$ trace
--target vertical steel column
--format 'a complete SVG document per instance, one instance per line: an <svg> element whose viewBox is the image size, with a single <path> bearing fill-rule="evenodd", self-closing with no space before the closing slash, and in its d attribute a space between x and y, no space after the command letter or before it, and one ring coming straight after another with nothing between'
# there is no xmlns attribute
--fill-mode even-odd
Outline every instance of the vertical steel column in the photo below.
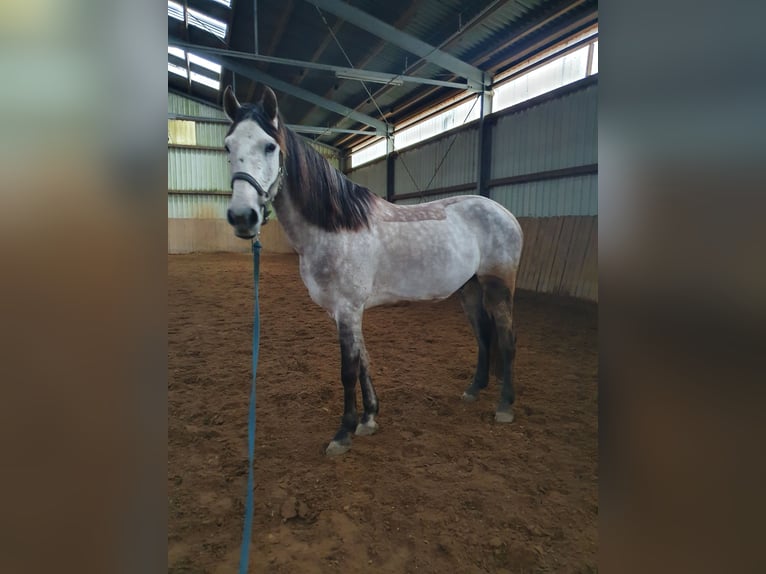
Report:
<svg viewBox="0 0 766 574"><path fill-rule="evenodd" d="M394 193L395 168L396 154L394 150L394 145L393 135L389 134L387 138L386 172L386 200L393 203Z"/></svg>
<svg viewBox="0 0 766 574"><path fill-rule="evenodd" d="M253 5L254 15L253 17L254 21L254 38L253 40L254 44L254 48L253 53L257 55L259 54L258 41L258 0L254 0L254 7Z"/></svg>
<svg viewBox="0 0 766 574"><path fill-rule="evenodd" d="M477 190L478 194L490 198L490 191L488 185L491 176L492 134L492 125L493 121L486 119L492 110L492 91L486 89L480 95L481 100L480 105L479 142L477 169L478 169L477 180Z"/></svg>

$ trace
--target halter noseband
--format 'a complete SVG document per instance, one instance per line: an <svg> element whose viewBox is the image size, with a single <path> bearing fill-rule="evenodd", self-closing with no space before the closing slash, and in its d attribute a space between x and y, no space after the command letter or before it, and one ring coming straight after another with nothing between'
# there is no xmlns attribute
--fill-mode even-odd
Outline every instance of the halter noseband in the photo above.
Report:
<svg viewBox="0 0 766 574"><path fill-rule="evenodd" d="M267 201L270 200L270 195L268 191L264 190L260 184L249 174L245 172L238 171L232 175L230 184L233 190L234 181L241 180L245 181L254 187L260 197L264 197ZM281 191L284 177L284 161L280 152L280 164L278 172L278 187L277 192Z"/></svg>
<svg viewBox="0 0 766 574"><path fill-rule="evenodd" d="M233 174L231 180L231 184L232 190L235 180L241 180L245 181L251 185L255 188L259 196L265 197L269 201L269 193L263 189L261 185L249 174L245 172L238 171ZM281 167L280 169L280 179L281 177ZM281 184L281 178L280 181Z"/></svg>

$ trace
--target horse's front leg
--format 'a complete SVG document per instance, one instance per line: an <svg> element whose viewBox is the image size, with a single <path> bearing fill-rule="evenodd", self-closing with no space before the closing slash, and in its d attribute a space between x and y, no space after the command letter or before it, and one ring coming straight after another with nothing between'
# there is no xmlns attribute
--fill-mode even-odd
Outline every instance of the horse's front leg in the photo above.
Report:
<svg viewBox="0 0 766 574"><path fill-rule="evenodd" d="M356 436L372 435L378 430L378 424L375 419L379 411L379 403L372 382L370 375L369 359L363 339L360 332L360 370L359 377L362 393L364 412L355 432Z"/></svg>
<svg viewBox="0 0 766 574"><path fill-rule="evenodd" d="M356 390L356 384L360 374L361 340L361 313L358 315L341 316L337 322L341 354L341 376L344 392L344 411L341 421L341 426L326 449L326 455L336 455L344 453L351 448L351 434L357 429Z"/></svg>

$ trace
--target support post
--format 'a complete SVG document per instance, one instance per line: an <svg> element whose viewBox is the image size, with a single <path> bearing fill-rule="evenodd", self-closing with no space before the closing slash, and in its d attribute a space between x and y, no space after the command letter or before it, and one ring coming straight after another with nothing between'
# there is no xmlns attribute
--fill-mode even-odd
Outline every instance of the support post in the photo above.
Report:
<svg viewBox="0 0 766 574"><path fill-rule="evenodd" d="M481 98L480 107L479 138L478 160L477 165L478 172L477 177L477 190L478 194L490 198L490 189L488 183L491 176L492 134L492 125L493 121L486 119L492 110L492 92L486 89L479 97Z"/></svg>
<svg viewBox="0 0 766 574"><path fill-rule="evenodd" d="M339 171L345 175L347 175L350 170L350 155L342 152L339 156Z"/></svg>
<svg viewBox="0 0 766 574"><path fill-rule="evenodd" d="M394 143L393 134L389 134L387 138L386 172L386 198L388 202L394 202L395 163L397 154L394 150Z"/></svg>
<svg viewBox="0 0 766 574"><path fill-rule="evenodd" d="M253 18L254 20L254 27L253 42L254 46L253 53L257 56L259 53L258 32L258 0L253 0L254 4L253 8L254 14Z"/></svg>

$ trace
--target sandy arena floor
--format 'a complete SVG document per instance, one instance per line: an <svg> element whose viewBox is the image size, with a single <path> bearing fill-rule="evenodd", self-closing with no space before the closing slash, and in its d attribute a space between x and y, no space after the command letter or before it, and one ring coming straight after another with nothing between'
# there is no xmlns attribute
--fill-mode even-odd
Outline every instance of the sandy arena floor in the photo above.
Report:
<svg viewBox="0 0 766 574"><path fill-rule="evenodd" d="M373 379L381 404L379 433L371 437L357 437L349 454L327 459L322 450L337 429L342 411L339 350L334 322L310 298L298 275L297 256L264 254L261 265L261 342L258 383L254 534L251 555L252 571L291 574L334 572L439 573L597 572L598 519L597 305L518 292L514 317L518 336L516 421L502 426L492 420L499 389L493 380L477 403L464 404L459 397L473 376L476 342L457 299L373 309L365 315L365 335ZM249 391L252 302L251 255L201 254L168 256L169 305L168 472L169 512L168 551L169 573L235 573L239 554L247 464L247 404Z"/></svg>

